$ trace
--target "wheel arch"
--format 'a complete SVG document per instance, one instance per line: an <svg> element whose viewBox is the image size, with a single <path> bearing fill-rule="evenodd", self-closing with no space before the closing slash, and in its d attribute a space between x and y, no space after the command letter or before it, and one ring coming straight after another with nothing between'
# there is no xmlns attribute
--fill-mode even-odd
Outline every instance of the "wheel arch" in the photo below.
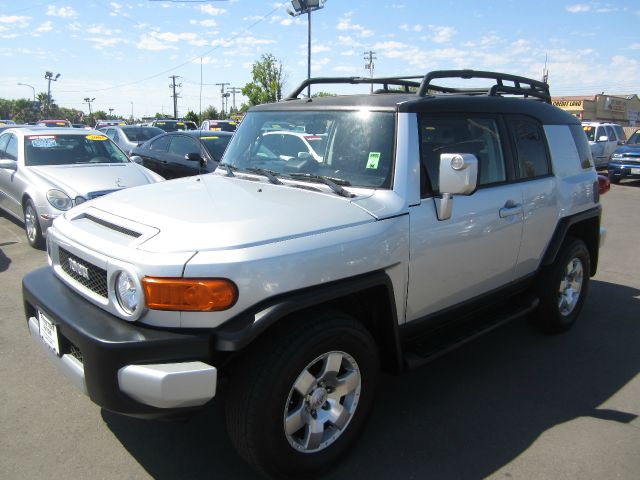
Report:
<svg viewBox="0 0 640 480"><path fill-rule="evenodd" d="M278 328L285 328L289 322L297 321L309 311L320 308L337 310L347 314L363 324L369 331L379 347L382 370L392 373L398 373L402 367L397 314L391 279L384 271L376 271L368 274L296 291L268 299L241 314L215 331L213 343L214 349L219 351L238 352L250 347L255 340L269 334L277 334Z"/></svg>

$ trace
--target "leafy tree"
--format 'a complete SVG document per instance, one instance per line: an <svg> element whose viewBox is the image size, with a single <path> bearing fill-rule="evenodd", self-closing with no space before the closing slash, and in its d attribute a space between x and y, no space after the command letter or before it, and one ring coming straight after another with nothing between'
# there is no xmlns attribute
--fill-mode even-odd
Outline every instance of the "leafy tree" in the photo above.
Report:
<svg viewBox="0 0 640 480"><path fill-rule="evenodd" d="M265 103L271 103L279 101L282 97L282 92L285 80L282 63L272 54L263 54L260 59L253 64L252 69L253 82L246 84L242 91L243 95L249 99L249 106Z"/></svg>
<svg viewBox="0 0 640 480"><path fill-rule="evenodd" d="M219 111L213 106L211 105L202 111L202 116L201 120L203 121L207 119L219 119L220 113L219 115Z"/></svg>
<svg viewBox="0 0 640 480"><path fill-rule="evenodd" d="M194 112L190 110L184 117L184 120L196 122L195 123L198 125L200 125L200 120L198 115Z"/></svg>
<svg viewBox="0 0 640 480"><path fill-rule="evenodd" d="M93 112L93 118L96 119L100 120L102 119L106 119L108 115L105 111L99 110Z"/></svg>

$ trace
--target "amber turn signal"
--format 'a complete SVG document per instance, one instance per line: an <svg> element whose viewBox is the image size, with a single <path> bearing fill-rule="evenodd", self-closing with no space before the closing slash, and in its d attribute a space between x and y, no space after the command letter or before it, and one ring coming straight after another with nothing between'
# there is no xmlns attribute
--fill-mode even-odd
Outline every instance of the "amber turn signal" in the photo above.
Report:
<svg viewBox="0 0 640 480"><path fill-rule="evenodd" d="M238 295L237 288L234 283L226 279L201 279L181 278L143 277L142 282L147 307L156 310L189 311L219 311L228 309L236 303Z"/></svg>

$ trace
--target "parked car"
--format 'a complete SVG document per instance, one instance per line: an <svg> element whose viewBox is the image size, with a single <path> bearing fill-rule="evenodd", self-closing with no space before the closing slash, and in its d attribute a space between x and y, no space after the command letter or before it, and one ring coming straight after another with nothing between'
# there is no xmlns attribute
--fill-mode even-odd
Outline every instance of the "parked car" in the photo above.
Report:
<svg viewBox="0 0 640 480"><path fill-rule="evenodd" d="M23 278L25 322L34 340L89 398L106 410L141 417L185 417L223 395L228 435L239 454L266 478L315 479L353 449L373 407L379 371L395 373L422 365L512 320L526 316L543 331L561 333L576 325L587 295L605 233L601 226L600 184L579 119L552 105L547 83L502 73L463 70L432 72L421 78L322 78L306 80L282 102L250 107L215 172L116 193L79 207L55 220L48 242L48 263ZM304 155L268 155L258 149L267 128L287 122L309 134L323 132L328 137L322 162ZM298 98L313 83L319 91L336 82L382 85L371 94ZM378 422L369 428L392 427L391 437L401 438L403 425ZM518 355L539 355L542 348L525 349L534 340L519 343ZM554 342L554 346L580 350L578 334L569 342ZM394 397L393 409L402 410L409 387ZM501 398L498 390L494 399L480 399L484 408L493 408ZM473 88L453 88L453 80L471 79ZM466 445L463 431L455 433L455 445ZM210 458L226 450L200 452ZM504 340L527 330L515 328ZM434 387L430 395L449 397ZM413 420L406 415L398 415L396 422ZM552 395L542 384L541 397ZM510 362L509 352L496 361ZM209 460L214 477L216 460Z"/></svg>
<svg viewBox="0 0 640 480"><path fill-rule="evenodd" d="M72 128L85 129L92 129L92 128L84 124L80 123L74 123L76 124L72 124Z"/></svg>
<svg viewBox="0 0 640 480"><path fill-rule="evenodd" d="M0 126L6 126L15 125L16 123L15 121L7 119L0 119Z"/></svg>
<svg viewBox="0 0 640 480"><path fill-rule="evenodd" d="M618 184L622 179L629 178L640 178L640 130L637 130L623 145L618 147L612 154L608 164L608 175L611 182Z"/></svg>
<svg viewBox="0 0 640 480"><path fill-rule="evenodd" d="M126 125L124 126L118 126L104 127L100 129L121 148L128 154L131 154L132 149L157 136L166 133L161 129L156 127L133 125Z"/></svg>
<svg viewBox="0 0 640 480"><path fill-rule="evenodd" d="M131 158L164 177L170 179L200 174L214 171L218 164L233 134L229 132L212 132L196 130L197 131L185 131L171 132L160 135L131 150Z"/></svg>
<svg viewBox="0 0 640 480"><path fill-rule="evenodd" d="M95 131L79 131L75 129L59 128L45 131L40 128L7 129L0 136L0 208L24 223L28 241L34 247L39 248L43 246L45 236L50 225L57 216L81 203L124 188L158 182L164 180L159 175L129 160L125 154L102 133Z"/></svg>
<svg viewBox="0 0 640 480"><path fill-rule="evenodd" d="M41 120L37 122L36 122L35 126L54 128L72 128L72 127L71 123L67 120Z"/></svg>
<svg viewBox="0 0 640 480"><path fill-rule="evenodd" d="M606 168L610 157L616 148L623 143L625 139L624 131L620 124L596 122L583 122L582 125L589 143L596 169Z"/></svg>
<svg viewBox="0 0 640 480"><path fill-rule="evenodd" d="M119 120L97 120L95 126L93 127L97 130L98 130L105 127L112 126L122 126L127 125L126 121L122 119L117 119Z"/></svg>
<svg viewBox="0 0 640 480"><path fill-rule="evenodd" d="M166 132L182 131L189 130L197 130L198 128L194 121L189 121L181 120L163 119L155 120L150 125L160 128Z"/></svg>
<svg viewBox="0 0 640 480"><path fill-rule="evenodd" d="M327 134L310 134L291 131L270 131L262 131L260 141L256 143L257 153L269 157L278 157L284 160L289 160L295 158L311 158L317 162L322 162L327 144Z"/></svg>
<svg viewBox="0 0 640 480"><path fill-rule="evenodd" d="M228 120L204 120L200 127L201 130L222 131L235 132L238 123L236 121Z"/></svg>

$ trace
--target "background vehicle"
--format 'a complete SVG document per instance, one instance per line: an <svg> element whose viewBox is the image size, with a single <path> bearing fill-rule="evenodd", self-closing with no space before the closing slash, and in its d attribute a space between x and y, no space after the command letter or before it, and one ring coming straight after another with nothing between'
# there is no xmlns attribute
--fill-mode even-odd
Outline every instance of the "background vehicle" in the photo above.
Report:
<svg viewBox="0 0 640 480"><path fill-rule="evenodd" d="M166 133L161 129L156 127L133 125L126 125L122 126L118 126L104 127L99 130L102 131L121 148L128 154L131 154L132 149L157 136Z"/></svg>
<svg viewBox="0 0 640 480"><path fill-rule="evenodd" d="M72 128L72 127L71 123L67 120L40 120L34 125L37 126L53 128L61 128L59 127L68 128Z"/></svg>
<svg viewBox="0 0 640 480"><path fill-rule="evenodd" d="M34 271L23 279L26 320L35 339L53 352L48 357L72 376L92 400L106 409L131 415L166 417L191 413L225 389L227 431L236 449L257 471L272 477L307 478L321 474L351 449L371 410L379 371L397 372L421 365L511 320L526 315L543 331L560 333L575 324L597 268L599 247L603 237L599 184L585 135L577 118L552 106L547 83L501 73L464 70L433 72L421 77L317 79L306 80L282 103L253 106L245 116L214 173L118 193L83 206L56 220L48 241L50 266ZM320 162L303 149L292 156L260 148L273 126L287 124L308 135L327 136ZM312 82L321 88L336 83L383 85L375 94L297 98ZM87 279L78 281L65 268L69 258L88 269L102 269L106 291L98 292ZM90 216L108 225L109 241L98 235L82 220ZM449 86L452 79L473 81L472 89ZM273 135L287 143L290 135Z"/></svg>
<svg viewBox="0 0 640 480"><path fill-rule="evenodd" d="M0 119L0 126L2 126L15 125L16 123L15 121L6 119Z"/></svg>
<svg viewBox="0 0 640 480"><path fill-rule="evenodd" d="M131 154L132 158L139 157L142 165L156 172L167 179L177 178L211 172L215 170L233 134L228 132L212 132L196 130L192 131L170 132L156 137L139 146L132 149Z"/></svg>
<svg viewBox="0 0 640 480"><path fill-rule="evenodd" d="M323 133L313 134L288 131L275 131L269 130L262 133L262 137L257 149L258 154L271 157L278 157L284 160L289 160L295 158L311 158L317 162L322 162L324 153L327 145L327 135Z"/></svg>
<svg viewBox="0 0 640 480"><path fill-rule="evenodd" d="M56 217L76 205L111 192L129 187L162 181L160 176L132 162L101 132L62 128L47 130L22 128L5 130L0 136L0 208L16 218L24 222L28 240L33 247L43 247L46 231Z"/></svg>
<svg viewBox="0 0 640 480"><path fill-rule="evenodd" d="M637 130L623 145L618 147L612 154L608 164L608 174L609 178L612 183L619 183L622 179L629 178L640 178L640 130Z"/></svg>
<svg viewBox="0 0 640 480"><path fill-rule="evenodd" d="M200 130L222 131L235 132L237 125L237 121L227 120L204 120L200 126Z"/></svg>
<svg viewBox="0 0 640 480"><path fill-rule="evenodd" d="M596 168L606 168L608 162L610 157L616 148L625 141L624 131L620 125L611 123L589 122L583 122L582 124L589 143Z"/></svg>
<svg viewBox="0 0 640 480"><path fill-rule="evenodd" d="M189 121L179 120L163 119L159 119L153 121L151 125L162 129L163 131L168 132L180 131L189 130L197 130L198 128L194 121Z"/></svg>
<svg viewBox="0 0 640 480"><path fill-rule="evenodd" d="M120 120L97 120L94 129L98 130L105 127L112 126L122 126L127 125L126 121L122 119L118 119Z"/></svg>

